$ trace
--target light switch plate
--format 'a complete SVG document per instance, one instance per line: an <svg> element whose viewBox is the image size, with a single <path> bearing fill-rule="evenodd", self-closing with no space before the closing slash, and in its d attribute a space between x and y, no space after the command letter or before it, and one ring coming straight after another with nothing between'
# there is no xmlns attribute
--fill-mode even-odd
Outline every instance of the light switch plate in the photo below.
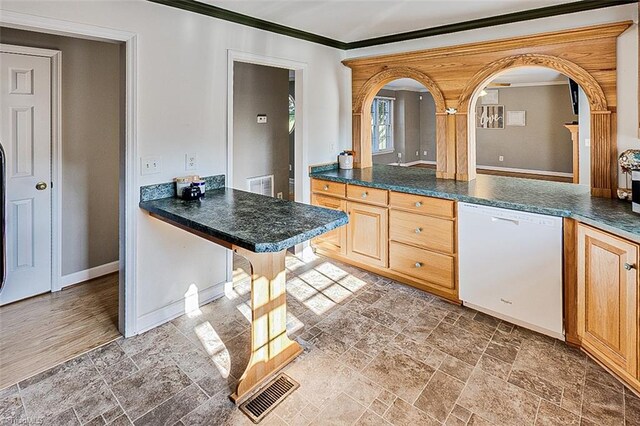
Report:
<svg viewBox="0 0 640 426"><path fill-rule="evenodd" d="M260 114L262 115L257 115L257 123L262 124L268 123L267 122L267 117L268 116Z"/></svg>
<svg viewBox="0 0 640 426"><path fill-rule="evenodd" d="M159 173L161 172L161 157L142 157L141 160L141 175L147 175Z"/></svg>

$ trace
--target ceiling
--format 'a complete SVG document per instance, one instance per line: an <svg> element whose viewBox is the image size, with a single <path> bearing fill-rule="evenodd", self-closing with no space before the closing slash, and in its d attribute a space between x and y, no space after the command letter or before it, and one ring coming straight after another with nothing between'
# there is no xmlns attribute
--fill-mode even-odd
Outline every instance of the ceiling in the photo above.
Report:
<svg viewBox="0 0 640 426"><path fill-rule="evenodd" d="M322 1L314 0L199 0L199 2L271 22L344 42L353 42L383 36L418 30L545 7L575 2L575 0L400 0L393 1L385 0L326 0Z"/></svg>

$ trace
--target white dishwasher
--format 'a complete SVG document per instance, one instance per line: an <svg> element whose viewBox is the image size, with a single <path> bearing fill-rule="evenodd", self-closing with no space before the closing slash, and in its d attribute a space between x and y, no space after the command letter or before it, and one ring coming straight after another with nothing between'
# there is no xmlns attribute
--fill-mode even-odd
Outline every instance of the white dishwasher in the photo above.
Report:
<svg viewBox="0 0 640 426"><path fill-rule="evenodd" d="M459 283L459 296L465 305L505 320L556 338L564 339L563 322L563 247L562 218L464 203L458 203Z"/></svg>

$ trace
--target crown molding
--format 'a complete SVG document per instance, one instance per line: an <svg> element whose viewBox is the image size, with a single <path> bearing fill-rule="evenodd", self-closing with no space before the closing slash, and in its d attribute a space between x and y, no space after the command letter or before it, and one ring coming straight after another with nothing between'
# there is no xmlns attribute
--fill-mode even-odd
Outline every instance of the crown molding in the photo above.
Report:
<svg viewBox="0 0 640 426"><path fill-rule="evenodd" d="M567 14L634 3L639 0L584 0L500 15L395 34L350 42L345 42L250 16L193 0L147 0L155 3L255 28L343 50L347 50L380 45L464 31Z"/></svg>

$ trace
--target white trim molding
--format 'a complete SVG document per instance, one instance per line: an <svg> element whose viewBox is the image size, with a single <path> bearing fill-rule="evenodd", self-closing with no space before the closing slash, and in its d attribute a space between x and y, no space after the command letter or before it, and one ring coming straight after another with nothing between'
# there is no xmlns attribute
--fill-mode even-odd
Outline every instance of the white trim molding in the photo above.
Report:
<svg viewBox="0 0 640 426"><path fill-rule="evenodd" d="M106 275L119 271L120 268L119 261L115 261L106 264L97 266L92 268L61 276L60 281L61 288L63 288L86 281Z"/></svg>
<svg viewBox="0 0 640 426"><path fill-rule="evenodd" d="M120 278L118 327L120 332L127 337L138 334L137 321L136 285L137 281L137 219L139 198L137 148L137 34L115 29L3 10L0 10L0 25L7 27L86 39L125 44L125 72L126 76L125 93L125 138L124 147L121 151L120 224Z"/></svg>

